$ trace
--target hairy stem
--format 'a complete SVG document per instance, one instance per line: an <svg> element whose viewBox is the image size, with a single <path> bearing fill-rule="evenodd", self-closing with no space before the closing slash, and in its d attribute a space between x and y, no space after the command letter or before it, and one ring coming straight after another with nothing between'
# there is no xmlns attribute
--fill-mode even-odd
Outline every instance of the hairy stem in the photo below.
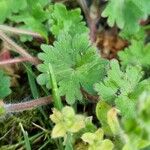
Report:
<svg viewBox="0 0 150 150"><path fill-rule="evenodd" d="M100 12L98 6L98 1L96 0L94 0L92 6L91 4L90 10L87 5L86 0L78 0L78 2L84 13L85 17L87 21L87 23L90 29L90 38L93 43L96 41L96 37L97 27L96 25L100 17Z"/></svg>
<svg viewBox="0 0 150 150"><path fill-rule="evenodd" d="M1 31L0 32L0 39L4 40L3 41L8 43L11 47L15 49L14 51L18 53L22 56L28 59L29 60L31 60L34 64L38 64L39 63L38 60L33 57L24 49L17 44L12 40L4 33Z"/></svg>
<svg viewBox="0 0 150 150"><path fill-rule="evenodd" d="M44 97L37 99L25 102L18 103L14 104L16 103L12 104L14 103L10 104L7 104L3 103L3 106L6 112L6 113L15 112L19 112L32 109L37 107L49 104L52 102L52 99L49 95L48 97Z"/></svg>
<svg viewBox="0 0 150 150"><path fill-rule="evenodd" d="M0 30L1 30L5 32L11 32L15 34L28 35L38 38L43 38L41 35L35 32L29 31L23 29L19 29L15 27L11 27L6 25L0 25Z"/></svg>
<svg viewBox="0 0 150 150"><path fill-rule="evenodd" d="M0 66L11 64L19 63L28 61L32 61L27 58L13 58L15 59L10 59L2 61L0 61Z"/></svg>

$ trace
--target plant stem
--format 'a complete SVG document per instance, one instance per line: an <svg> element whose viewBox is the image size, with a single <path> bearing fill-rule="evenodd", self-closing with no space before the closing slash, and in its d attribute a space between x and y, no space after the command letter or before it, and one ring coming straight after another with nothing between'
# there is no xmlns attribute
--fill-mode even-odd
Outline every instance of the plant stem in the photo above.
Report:
<svg viewBox="0 0 150 150"><path fill-rule="evenodd" d="M41 35L35 32L29 31L23 29L19 29L15 27L11 27L6 25L0 25L0 30L4 31L5 32L11 32L15 34L29 35L35 37L39 38L43 38Z"/></svg>
<svg viewBox="0 0 150 150"><path fill-rule="evenodd" d="M4 40L3 41L8 43L11 47L15 49L14 51L18 53L22 56L28 59L29 60L30 60L35 64L37 64L35 65L39 64L38 60L33 57L24 49L17 44L12 40L4 33L1 31L0 32L0 39Z"/></svg>
<svg viewBox="0 0 150 150"><path fill-rule="evenodd" d="M87 21L87 23L90 29L90 38L93 44L96 40L96 35L97 29L96 25L100 17L100 13L98 7L98 1L96 0L94 0L92 5L90 9L89 9L87 5L86 0L78 0L78 2L84 13L85 17Z"/></svg>
<svg viewBox="0 0 150 150"><path fill-rule="evenodd" d="M29 60L28 58L20 57L21 58L8 59L9 60L0 61L0 66L11 64L19 63L29 61L31 61L31 59ZM36 59L36 58L35 57L35 59Z"/></svg>
<svg viewBox="0 0 150 150"><path fill-rule="evenodd" d="M49 95L48 97L44 97L37 99L25 102L18 103L14 104L5 104L4 102L3 106L6 111L6 113L17 112L19 112L32 109L37 107L49 104L52 102L52 99Z"/></svg>
<svg viewBox="0 0 150 150"><path fill-rule="evenodd" d="M54 104L55 108L58 108L56 109L61 110L63 106L63 104L62 104L60 96L58 90L57 83L54 72L53 71L52 65L49 63L49 70L48 74L50 75L50 80L52 84L52 89Z"/></svg>

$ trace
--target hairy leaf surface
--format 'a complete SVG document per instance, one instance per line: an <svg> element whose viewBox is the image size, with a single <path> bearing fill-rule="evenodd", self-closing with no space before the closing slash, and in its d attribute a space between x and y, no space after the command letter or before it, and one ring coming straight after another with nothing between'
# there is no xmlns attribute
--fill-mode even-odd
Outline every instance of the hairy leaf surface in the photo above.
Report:
<svg viewBox="0 0 150 150"><path fill-rule="evenodd" d="M146 19L150 13L150 1L148 0L136 1L138 0L109 0L107 5L105 9L102 14L103 17L108 17L108 23L110 26L114 26L115 24L120 28L131 34L137 32L139 29L139 23L141 19Z"/></svg>
<svg viewBox="0 0 150 150"><path fill-rule="evenodd" d="M59 91L61 95L65 95L68 103L72 104L77 100L82 100L82 95L80 89L82 86L87 92L92 93L94 93L93 84L101 80L102 80L104 72L104 68L106 61L105 61L101 58L100 57L95 48L95 47L91 46L87 34L80 34L82 35L77 34L73 37L68 34L62 34L62 35L58 37L58 41L54 42L54 46L44 45L42 45L42 49L44 52L39 54L39 59L43 60L43 64L39 65L38 68L43 74L39 75L37 79L40 84L45 85L50 88L51 87L49 77L47 73L48 64L51 63L54 69L54 70L59 87Z"/></svg>
<svg viewBox="0 0 150 150"><path fill-rule="evenodd" d="M73 35L77 33L79 34L82 33L86 32L89 29L85 26L85 22L82 21L83 17L81 15L81 10L78 8L70 10L67 10L65 6L65 5L60 4L56 4L51 7L52 10L50 11L51 15L49 22L50 26L50 29L53 34L57 37L62 32L67 32Z"/></svg>
<svg viewBox="0 0 150 150"><path fill-rule="evenodd" d="M124 66L126 66L130 64L133 65L141 65L143 67L149 67L150 65L150 60L149 62L150 56L150 44L146 44L146 46L143 41L139 41L133 40L130 46L123 51L121 51L118 53L119 57L120 61L121 59L121 64Z"/></svg>
<svg viewBox="0 0 150 150"><path fill-rule="evenodd" d="M95 87L96 90L100 96L101 97L106 101L109 103L113 104L114 105L115 103L119 110L120 109L122 114L128 117L129 117L133 116L135 103L134 99L130 98L130 94L134 91L140 82L141 78L142 78L143 74L140 67L134 66L127 66L125 72L123 72L120 68L119 64L117 60L114 60L110 61L110 67L107 72L107 77L103 80L105 81L96 84ZM124 108L127 108L128 110L128 114L126 113Z"/></svg>

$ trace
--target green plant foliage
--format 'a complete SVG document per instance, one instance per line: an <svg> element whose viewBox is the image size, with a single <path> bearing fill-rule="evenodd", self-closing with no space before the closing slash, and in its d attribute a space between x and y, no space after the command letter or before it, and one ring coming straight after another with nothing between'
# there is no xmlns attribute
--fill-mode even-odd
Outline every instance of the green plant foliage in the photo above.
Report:
<svg viewBox="0 0 150 150"><path fill-rule="evenodd" d="M149 116L150 110L149 112L150 98L150 91L146 91L148 90L144 91L143 92L139 97L137 102L136 103L136 115L134 119L128 119L122 118L122 122L124 129L124 130L127 135L126 135L128 139L126 142L126 143L123 148L123 150L137 150L147 148L145 147L150 146L150 123Z"/></svg>
<svg viewBox="0 0 150 150"><path fill-rule="evenodd" d="M10 77L6 76L0 69L0 99L18 99L23 95L29 95L30 90L25 88L30 85L32 95L35 100L23 103L12 104L6 104L0 101L0 117L5 119L4 115L13 111L27 109L51 103L49 106L54 106L50 115L50 121L48 118L47 107L36 109L36 112L24 112L21 116L16 114L12 116L6 121L0 120L0 149L40 149L91 150L142 150L145 148L150 149L150 75L149 71L150 65L150 53L149 34L150 24L148 18L150 14L150 0L108 0L102 14L98 13L103 9L103 5L98 5L98 1L84 0L86 1L79 0L84 13L87 12L83 17L77 1L67 1L63 2L60 0L55 1L47 0L0 0L0 23L15 27L36 32L42 35L50 45L44 44L41 45L42 52L32 50L36 48L40 50L39 46L41 42L46 42L42 39L36 38L31 42L23 43L27 40L32 40L33 37L28 35L21 35L29 33L21 33L17 30L7 27L7 32L4 25L1 27L2 33L5 32L12 37L13 41L29 50L29 54L33 52L33 58L36 54L42 63L37 66L37 70L35 70L35 65L31 66L25 64L27 72L29 84L14 86L14 94L7 97L11 92L10 87ZM116 42L117 45L115 49L119 48L122 43L117 37L119 35L127 40L128 46L123 51L116 51L118 58L109 61L105 59L101 58L100 52L94 44L103 45L104 49L110 47L114 50L113 46L111 47L112 42ZM1 33L2 45L8 42L10 48L17 48L9 41L9 37L4 37ZM107 25L104 19L98 19L102 17L106 17L108 24L112 27L114 26L120 33L108 31ZM90 43L90 33L95 33L96 37L96 42ZM28 80L21 77L24 73L17 72L21 78L17 81L21 83ZM13 35L14 32L20 35L21 43ZM18 57L17 61L24 60L12 52L12 56ZM19 133L18 127L19 121L23 136ZM103 28L104 36L102 36L99 26ZM34 79L36 79L41 86L36 86ZM94 101L98 94L100 101ZM16 70L10 66L12 71L16 74ZM27 63L33 63L27 57ZM90 28L90 32L86 25L86 21ZM72 106L63 106L67 103ZM29 133L29 137L23 126ZM13 135L13 139L9 137L9 135ZM9 140L13 143L9 146ZM37 128L34 131L33 125ZM10 58L10 63L14 62ZM36 122L32 125L31 121ZM38 131L39 128L44 131ZM36 131L39 133L32 133ZM49 95L51 96L44 98Z"/></svg>
<svg viewBox="0 0 150 150"><path fill-rule="evenodd" d="M58 111L58 110L54 108L53 110L53 114L51 115L50 116L51 120L55 123L55 125L52 131L52 138L65 137L67 136L67 133L75 133L79 131L81 129L85 127L85 117L81 115L76 115L72 107L66 106L61 110L63 111Z"/></svg>
<svg viewBox="0 0 150 150"><path fill-rule="evenodd" d="M112 150L114 146L112 142L111 141L107 139L103 139L104 133L102 129L98 129L95 133L88 132L83 134L81 138L82 138L83 141L89 144L88 150Z"/></svg>
<svg viewBox="0 0 150 150"><path fill-rule="evenodd" d="M150 60L149 62L150 54L150 50L149 52L150 46L150 44L146 44L146 46L143 41L141 41L133 40L131 43L131 45L123 51L120 51L118 54L119 58L121 61L122 66L133 65L133 66L136 65L140 65L145 68L149 67L150 65Z"/></svg>
<svg viewBox="0 0 150 150"><path fill-rule="evenodd" d="M73 147L72 143L73 139L71 134L67 134L67 137L65 141L65 150L74 150Z"/></svg>
<svg viewBox="0 0 150 150"><path fill-rule="evenodd" d="M80 89L81 87L85 90L90 93L95 93L93 88L93 84L103 79L104 71L104 67L106 63L99 55L96 51L95 47L91 46L91 43L89 42L88 35L86 34L77 34L73 37L68 34L64 33L58 37L58 41L54 42L54 46L44 45L41 47L44 52L38 55L41 60L43 60L43 64L38 65L38 69L43 73L37 77L38 84L45 85L50 88L51 87L50 82L50 80L47 72L48 70L48 65L50 62L52 66L54 71L59 88L60 95L65 95L66 96L66 100L69 104L73 104L76 100L82 100L82 95Z"/></svg>
<svg viewBox="0 0 150 150"><path fill-rule="evenodd" d="M140 26L139 31L133 34L130 33L125 31L126 30L121 30L121 32L119 34L122 38L127 40L130 41L134 40L141 41L145 41L146 37L146 33L145 35L146 31L145 32L146 28L147 27L144 27Z"/></svg>
<svg viewBox="0 0 150 150"><path fill-rule="evenodd" d="M76 34L76 33L80 34L88 31L88 29L85 25L85 22L82 21L83 17L81 15L81 10L79 8L70 10L67 10L65 5L56 3L56 4L51 6L50 9L51 16L49 20L50 27L50 31L57 37L62 32L67 32L71 34L72 35Z"/></svg>
<svg viewBox="0 0 150 150"><path fill-rule="evenodd" d="M49 75L50 81L52 85L52 96L54 103L54 107L58 109L59 110L61 110L63 106L59 93L56 79L53 69L51 65L51 64L48 65L49 69Z"/></svg>
<svg viewBox="0 0 150 150"><path fill-rule="evenodd" d="M150 113L149 106L150 108L150 92L148 91L146 91L142 93L139 98L138 107L138 111L137 113L139 117L137 119L140 124L141 126L142 124L142 126L147 132L149 140L150 138L150 121L149 117Z"/></svg>
<svg viewBox="0 0 150 150"><path fill-rule="evenodd" d="M116 108L111 108L107 113L107 122L112 132L115 136L117 135L121 136L121 128L119 122L118 116L117 116L119 112Z"/></svg>
<svg viewBox="0 0 150 150"><path fill-rule="evenodd" d="M112 135L112 133L108 124L107 119L107 114L108 112L111 108L112 107L105 102L106 101L100 100L99 101L96 106L96 114L97 118L100 122L102 126L102 128L106 135Z"/></svg>
<svg viewBox="0 0 150 150"><path fill-rule="evenodd" d="M0 103L0 116L6 115L5 114L6 112L4 107L3 106L2 107Z"/></svg>
<svg viewBox="0 0 150 150"><path fill-rule="evenodd" d="M146 0L141 1L133 0L109 0L109 1L105 9L102 14L103 17L108 17L108 24L111 26L115 25L115 24L120 28L131 34L137 32L139 29L139 21L142 19L146 19L150 13L150 1Z"/></svg>
<svg viewBox="0 0 150 150"><path fill-rule="evenodd" d="M0 99L2 99L9 95L11 93L10 86L10 77L6 76L3 71L0 70Z"/></svg>
<svg viewBox="0 0 150 150"><path fill-rule="evenodd" d="M103 100L109 102L107 103L116 104L118 108L119 110L120 108L121 113L126 116L129 117L134 113L134 99L130 98L130 94L135 90L139 82L143 75L143 74L140 67L134 66L127 66L125 72L123 72L120 68L119 64L117 60L113 60L111 61L110 62L110 67L109 67L107 72L107 76L104 80L104 81L99 83L95 85L95 88L98 93L103 99ZM126 114L126 109L128 109L128 111Z"/></svg>
<svg viewBox="0 0 150 150"><path fill-rule="evenodd" d="M49 1L47 0L42 1L40 0L36 0L34 1L30 0L26 0L26 7L17 13L20 13L18 14L11 14L9 17L10 20L17 23L21 23L21 25L19 25L20 28L29 29L32 31L38 32L39 33L46 38L47 38L48 33L46 27L43 23L44 22L48 19L50 15L47 9L44 9L44 8Z"/></svg>
<svg viewBox="0 0 150 150"><path fill-rule="evenodd" d="M21 10L25 8L27 5L27 4L26 0L1 0L0 3L0 9L1 13L0 18L0 23L2 23L13 13L17 13Z"/></svg>

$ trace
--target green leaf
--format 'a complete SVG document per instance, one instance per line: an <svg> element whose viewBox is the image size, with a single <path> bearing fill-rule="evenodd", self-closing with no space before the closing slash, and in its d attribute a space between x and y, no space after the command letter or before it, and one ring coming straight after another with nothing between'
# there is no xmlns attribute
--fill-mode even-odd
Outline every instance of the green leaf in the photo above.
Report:
<svg viewBox="0 0 150 150"><path fill-rule="evenodd" d="M108 23L111 27L112 26L116 23L118 26L118 27L123 28L125 23L124 19L124 15L122 9L123 11L124 5L124 1L120 0L110 0L108 3L108 4L102 14L103 17L108 17Z"/></svg>
<svg viewBox="0 0 150 150"><path fill-rule="evenodd" d="M108 112L111 108L112 107L105 102L106 101L100 100L99 101L96 106L96 115L102 126L102 128L107 136L108 133L108 135L112 135L112 133L109 126L107 122L107 114Z"/></svg>
<svg viewBox="0 0 150 150"><path fill-rule="evenodd" d="M74 119L75 120L73 124L68 131L72 133L78 132L79 130L85 127L85 117L81 115L76 115Z"/></svg>
<svg viewBox="0 0 150 150"><path fill-rule="evenodd" d="M3 105L3 103L0 99L0 116L4 115L5 113L6 115L6 111Z"/></svg>
<svg viewBox="0 0 150 150"><path fill-rule="evenodd" d="M52 131L52 135L51 133L52 138L56 138L63 137L66 135L66 131L63 125L64 124L59 123L55 125Z"/></svg>
<svg viewBox="0 0 150 150"><path fill-rule="evenodd" d="M41 84L46 84L47 87L51 87L50 83L49 78L47 78L48 65L50 62L53 68L59 89L60 95L64 96L65 95L66 96L66 100L69 104L73 104L76 100L82 100L82 94L80 90L81 87L83 87L85 91L89 92L89 93L93 94L95 93L93 87L94 84L102 79L104 75L104 67L106 63L103 59L99 57L99 55L96 51L95 47L91 45L89 41L88 36L87 34L77 34L73 36L73 37L68 34L64 33L58 37L58 41L54 42L54 46L42 45L41 49L45 52L39 53L38 57L43 61L43 64L38 65L38 70L42 72L42 73L37 79L38 83Z"/></svg>
<svg viewBox="0 0 150 150"><path fill-rule="evenodd" d="M150 46L150 44L146 44L146 46L143 41L139 41L133 40L131 43L131 45L123 51L120 51L118 54L119 58L121 61L122 66L124 66L124 67L130 64L133 65L141 65L143 67L149 67L150 65L150 60L149 62L150 54L150 50L149 52Z"/></svg>
<svg viewBox="0 0 150 150"><path fill-rule="evenodd" d="M139 23L140 19L144 19L148 17L149 13L150 3L148 0L139 1L135 0L109 0L107 5L102 14L103 17L108 17L108 23L110 26L114 26L116 24L118 27L131 34L137 32L139 29Z"/></svg>
<svg viewBox="0 0 150 150"><path fill-rule="evenodd" d="M88 132L83 134L81 138L82 138L83 141L89 144L88 150L112 150L114 146L112 142L111 141L107 139L103 139L104 133L102 129L98 129L95 133L92 133Z"/></svg>
<svg viewBox="0 0 150 150"><path fill-rule="evenodd" d="M83 141L89 143L90 145L95 144L93 143L97 140L103 140L104 133L102 129L98 129L95 133L92 133L88 132L83 134L81 138L82 138Z"/></svg>
<svg viewBox="0 0 150 150"><path fill-rule="evenodd" d="M143 74L140 67L134 66L127 66L125 72L123 72L120 68L117 60L114 60L110 61L110 68L109 66L107 73L107 77L103 80L105 81L96 84L95 87L96 90L102 99L113 105L116 104L118 109L122 112L120 113L126 115L124 107L127 108L133 108L135 105L132 103L136 102L131 99L133 98L130 98L130 94L135 91L136 87L138 86L143 75ZM131 117L133 114L131 113L134 113L134 109L131 109L131 111L129 111L130 116L127 117ZM128 98L125 98L126 97ZM128 100L125 100L126 99Z"/></svg>
<svg viewBox="0 0 150 150"><path fill-rule="evenodd" d="M99 95L106 101L113 101L120 95L124 95L126 96L133 91L136 86L139 82L142 77L143 73L142 74L141 68L134 66L127 66L126 71L126 72L121 71L117 60L114 60L110 61L110 67L109 67L107 72L107 76L104 80L104 81L97 84L96 84L95 88Z"/></svg>
<svg viewBox="0 0 150 150"><path fill-rule="evenodd" d="M63 116L61 112L54 108L53 110L53 114L51 116L50 114L50 119L55 123L57 123L55 124L59 123Z"/></svg>
<svg viewBox="0 0 150 150"><path fill-rule="evenodd" d="M19 123L19 125L21 128L24 138L25 142L25 146L27 150L31 150L30 139L29 141L28 133L29 132L25 131L21 123Z"/></svg>
<svg viewBox="0 0 150 150"><path fill-rule="evenodd" d="M149 108L150 104L150 91L145 91L140 95L139 99L138 106L137 114L138 112L138 116L137 120L141 123L139 124L142 124L143 128L147 131L149 139L150 139L150 126L149 128L150 124L150 120L149 118L150 112Z"/></svg>
<svg viewBox="0 0 150 150"><path fill-rule="evenodd" d="M52 131L52 138L62 137L66 137L66 135L71 133L75 133L84 128L85 126L85 117L81 115L76 115L72 107L66 106L64 107L63 107L61 111L57 110L58 109L53 109L53 113L54 114L50 115L51 120L55 123L55 125Z"/></svg>
<svg viewBox="0 0 150 150"><path fill-rule="evenodd" d="M129 99L128 97L124 96L120 97L115 100L116 107L120 110L121 110L121 113L124 117L129 118L129 117L134 118L136 115L135 111L136 111L135 107L136 109L136 103L134 99Z"/></svg>
<svg viewBox="0 0 150 150"><path fill-rule="evenodd" d="M49 62L48 67L49 71L48 71L51 84L52 84L52 96L55 108L59 109L60 111L62 109L63 105L61 101L61 100L58 89L56 78L51 64Z"/></svg>
<svg viewBox="0 0 150 150"><path fill-rule="evenodd" d="M120 31L119 35L124 39L128 40L129 41L136 40L140 41L144 41L146 37L145 30L147 29L144 29L148 27L143 27L141 26L138 32L134 33L134 34L127 32L124 30Z"/></svg>
<svg viewBox="0 0 150 150"><path fill-rule="evenodd" d="M13 13L18 13L20 9L21 10L24 9L27 5L26 0L1 0L0 3L0 13L1 11L0 19L0 23L3 23L11 14L11 13L15 12Z"/></svg>
<svg viewBox="0 0 150 150"><path fill-rule="evenodd" d="M81 138L82 138L83 141L88 143L92 145L93 144L95 139L95 135L93 133L87 132L88 133L84 133Z"/></svg>
<svg viewBox="0 0 150 150"><path fill-rule="evenodd" d="M47 31L48 31L44 24L42 23L48 20L48 19L50 15L48 11L44 9L45 4L46 6L46 1L45 3L42 3L42 2L38 0L34 1L34 4L31 0L27 0L27 5L23 10L19 11L19 14L13 14L8 18L12 21L17 22L15 23L20 23L19 27L24 26L22 27L27 26L25 27L30 28L31 31L34 31L39 33L44 37L47 39L47 35L48 35ZM48 3L48 0L47 2Z"/></svg>
<svg viewBox="0 0 150 150"><path fill-rule="evenodd" d="M99 150L112 150L114 146L112 142L109 140L108 139L104 140L101 144L101 146Z"/></svg>
<svg viewBox="0 0 150 150"><path fill-rule="evenodd" d="M150 111L149 112L150 100L150 91L146 86L145 90L144 88L142 88L143 90L142 94L139 95L135 104L136 104L135 115L134 117L130 119L126 118L122 118L121 122L123 127L124 127L124 133L126 133L127 140L126 143L123 148L124 150L128 149L135 150L143 149L150 145L150 121L149 117ZM148 82L147 82L148 84L150 83ZM125 108L124 108L125 110L127 109ZM128 111L125 112L128 113Z"/></svg>
<svg viewBox="0 0 150 150"><path fill-rule="evenodd" d="M120 135L121 130L118 117L117 114L118 116L118 110L116 108L112 108L108 111L107 116L107 121L111 130L114 135Z"/></svg>
<svg viewBox="0 0 150 150"><path fill-rule="evenodd" d="M0 99L2 99L9 95L11 93L10 84L11 84L10 81L10 77L6 76L3 71L0 70Z"/></svg>
<svg viewBox="0 0 150 150"><path fill-rule="evenodd" d="M85 128L81 130L83 131L81 131L82 133L89 132L95 132L97 129L96 125L93 123L92 122L92 116L90 117L86 117L85 120Z"/></svg>
<svg viewBox="0 0 150 150"><path fill-rule="evenodd" d="M31 67L32 66L28 64L24 64L24 65L26 69L27 74L30 87L32 95L34 99L39 98L39 91L38 91L35 79L34 73Z"/></svg>
<svg viewBox="0 0 150 150"><path fill-rule="evenodd" d="M49 20L50 28L50 30L56 37L63 32L67 32L71 34L72 35L76 34L76 33L80 34L88 31L88 29L85 25L85 22L82 21L81 10L79 8L70 10L67 10L65 5L57 3L51 7L50 10L51 16Z"/></svg>
<svg viewBox="0 0 150 150"><path fill-rule="evenodd" d="M71 134L69 133L68 132L67 137L65 143L65 150L73 150L73 145L72 142L73 144L73 139Z"/></svg>

